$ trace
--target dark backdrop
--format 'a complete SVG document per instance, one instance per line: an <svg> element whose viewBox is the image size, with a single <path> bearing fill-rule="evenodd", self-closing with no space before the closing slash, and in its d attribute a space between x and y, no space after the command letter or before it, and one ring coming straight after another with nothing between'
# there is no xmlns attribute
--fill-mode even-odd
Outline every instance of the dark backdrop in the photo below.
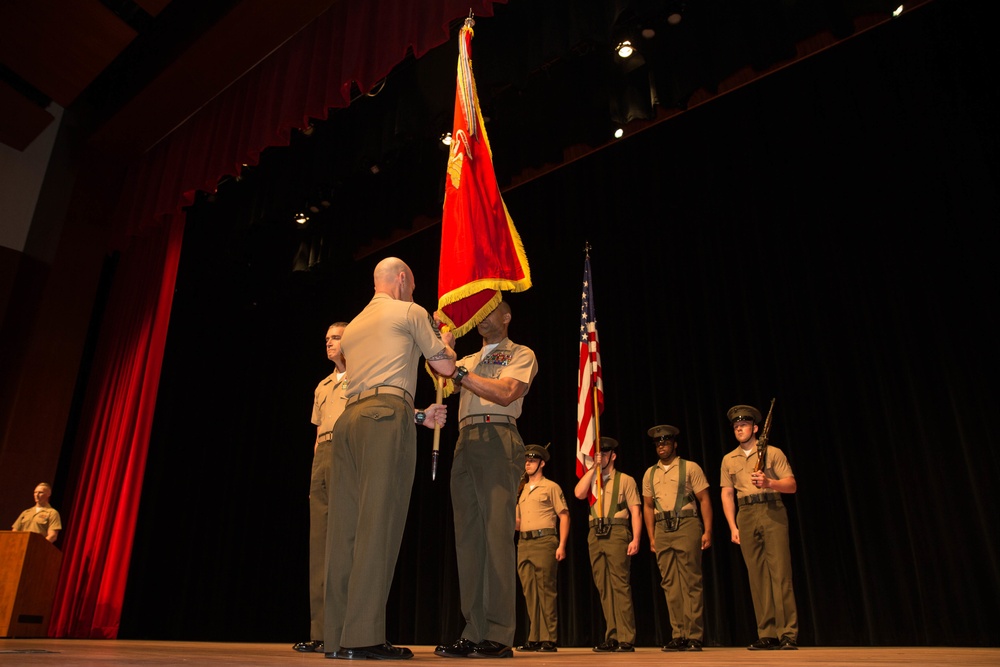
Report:
<svg viewBox="0 0 1000 667"><path fill-rule="evenodd" d="M545 472L573 496L577 342L584 243L590 242L607 395L601 431L620 440L619 468L637 477L656 459L644 431L666 422L681 428L681 454L702 464L713 486L714 544L705 554L707 643L738 646L756 637L752 607L740 550L730 543L717 488L721 457L735 445L723 414L733 403L776 404L772 442L787 452L800 490L789 499L795 580L803 645L998 645L992 621L1000 611L997 525L991 484L998 466L995 311L997 304L997 103L985 42L928 11L862 36L505 193L532 267L533 289L506 297L513 306L512 338L535 349L541 366L519 423L526 442L552 443L553 457ZM371 269L386 254L404 258L416 272L416 301L434 309L440 238L437 225L356 261L347 250L310 273L290 271L295 238L244 226L249 209L200 202L189 218L121 628L121 638L292 642L307 639L307 494L314 428L309 422L313 387L330 371L322 343L327 324L354 316L371 297ZM448 483L455 419L443 431L438 481L430 481L430 430L421 430L416 481L388 613L390 642L425 644L454 640L461 629ZM604 624L588 568L584 502L573 500L570 555L559 570L560 644L585 646L599 640ZM670 634L658 575L645 538L631 569L640 645L660 645ZM434 388L422 377L417 404L430 403ZM479 344L471 334L458 342L462 354ZM527 632L522 608L517 640Z"/></svg>

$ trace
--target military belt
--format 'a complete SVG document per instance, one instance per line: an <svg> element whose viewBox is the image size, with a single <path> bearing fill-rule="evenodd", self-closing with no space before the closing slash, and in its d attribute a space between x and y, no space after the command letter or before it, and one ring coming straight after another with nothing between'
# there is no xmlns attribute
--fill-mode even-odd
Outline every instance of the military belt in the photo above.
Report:
<svg viewBox="0 0 1000 667"><path fill-rule="evenodd" d="M751 494L738 498L738 506L745 506L768 502L776 501L780 500L780 494L772 492L765 492L763 493Z"/></svg>
<svg viewBox="0 0 1000 667"><path fill-rule="evenodd" d="M630 519L626 517L622 517L620 518L606 518L602 521L604 525L623 525L627 526L631 525ZM598 519L594 518L589 518L589 527L596 527L598 524Z"/></svg>
<svg viewBox="0 0 1000 667"><path fill-rule="evenodd" d="M359 401L378 395L392 395L404 398L411 407L413 404L413 400L409 393L405 389L390 385L379 385L363 391L348 398L346 402L347 407Z"/></svg>
<svg viewBox="0 0 1000 667"><path fill-rule="evenodd" d="M551 535L556 535L557 533L556 529L552 528L545 529L541 529L529 531L521 531L519 534L521 539L529 540Z"/></svg>
<svg viewBox="0 0 1000 667"><path fill-rule="evenodd" d="M516 419L508 415L477 414L468 416L460 420L459 424L459 428L463 428L467 426L485 423L500 423L516 425Z"/></svg>
<svg viewBox="0 0 1000 667"><path fill-rule="evenodd" d="M688 510L656 512L654 516L657 522L689 517L697 517L699 512L695 509L688 509Z"/></svg>

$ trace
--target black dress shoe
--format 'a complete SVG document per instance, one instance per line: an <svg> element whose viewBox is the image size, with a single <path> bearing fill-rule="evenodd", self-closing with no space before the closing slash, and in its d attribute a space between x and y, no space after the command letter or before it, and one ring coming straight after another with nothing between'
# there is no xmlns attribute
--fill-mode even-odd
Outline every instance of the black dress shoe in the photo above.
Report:
<svg viewBox="0 0 1000 667"><path fill-rule="evenodd" d="M763 637L765 638L760 638L747 647L750 650L771 650L779 648L779 642L777 638L771 637Z"/></svg>
<svg viewBox="0 0 1000 667"><path fill-rule="evenodd" d="M618 644L615 650L617 652L634 652L635 650L633 644L625 642Z"/></svg>
<svg viewBox="0 0 1000 667"><path fill-rule="evenodd" d="M611 639L595 646L593 649L594 652L614 652L618 648L618 644L617 640Z"/></svg>
<svg viewBox="0 0 1000 667"><path fill-rule="evenodd" d="M491 640L485 640L474 645L472 652L468 654L468 658L513 658L513 648Z"/></svg>
<svg viewBox="0 0 1000 667"><path fill-rule="evenodd" d="M703 645L700 640L693 639L689 639L686 646L684 650L689 651L702 651Z"/></svg>
<svg viewBox="0 0 1000 667"><path fill-rule="evenodd" d="M324 652L324 644L322 641L314 640L312 641L304 642L300 642L293 645L293 650L300 652Z"/></svg>
<svg viewBox="0 0 1000 667"><path fill-rule="evenodd" d="M529 641L524 644L516 648L517 651L522 652L537 652L541 646L539 642L533 642Z"/></svg>
<svg viewBox="0 0 1000 667"><path fill-rule="evenodd" d="M660 650L667 652L680 651L685 650L687 644L687 640L683 638L673 638Z"/></svg>
<svg viewBox="0 0 1000 667"><path fill-rule="evenodd" d="M387 642L385 644L363 647L351 648L341 648L333 653L333 657L337 659L352 660L364 659L397 660L409 659L413 657L413 653L410 649L403 647L396 647ZM331 657L329 653L326 657Z"/></svg>
<svg viewBox="0 0 1000 667"><path fill-rule="evenodd" d="M475 643L465 638L462 638L450 645L441 645L437 646L434 652L438 656L450 658L463 658L468 657L475 647Z"/></svg>
<svg viewBox="0 0 1000 667"><path fill-rule="evenodd" d="M798 648L796 640L789 636L785 636L781 638L778 648L782 650L797 650Z"/></svg>
<svg viewBox="0 0 1000 667"><path fill-rule="evenodd" d="M548 641L542 641L539 648L539 652L556 652L557 648L554 642Z"/></svg>

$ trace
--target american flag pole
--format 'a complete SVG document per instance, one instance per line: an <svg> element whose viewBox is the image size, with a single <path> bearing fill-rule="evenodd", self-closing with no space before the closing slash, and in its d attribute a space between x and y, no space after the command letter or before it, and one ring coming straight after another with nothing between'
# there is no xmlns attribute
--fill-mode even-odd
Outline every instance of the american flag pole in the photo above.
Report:
<svg viewBox="0 0 1000 667"><path fill-rule="evenodd" d="M582 294L580 337L580 363L578 371L578 426L577 449L577 477L583 477L592 467L594 454L599 446L600 431L599 418L603 408L603 389L599 341L596 324L590 266L589 251L591 247L588 242L585 248L586 255ZM602 492L602 479L598 473L597 480L597 491L600 498L591 497L591 504L596 501L603 501ZM603 502L599 502L599 519L603 519Z"/></svg>

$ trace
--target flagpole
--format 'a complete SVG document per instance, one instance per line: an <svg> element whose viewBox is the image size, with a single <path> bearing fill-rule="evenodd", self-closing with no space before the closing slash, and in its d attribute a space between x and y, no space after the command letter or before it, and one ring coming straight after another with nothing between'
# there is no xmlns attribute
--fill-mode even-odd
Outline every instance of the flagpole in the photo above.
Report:
<svg viewBox="0 0 1000 667"><path fill-rule="evenodd" d="M436 421L434 429L432 456L432 481L436 480L436 474L440 450L440 423ZM438 376L435 381L436 387L436 403L441 404L443 400L443 391L446 379L442 376Z"/></svg>
<svg viewBox="0 0 1000 667"><path fill-rule="evenodd" d="M598 523L597 530L597 534L602 534L604 526L604 513L603 490L602 474L603 470L596 470L597 500L598 507L597 514ZM592 394L593 395L595 435L595 453L600 452L600 426L598 404L597 388L595 383ZM593 371L596 375L596 368L593 368L594 362L592 357L592 365Z"/></svg>
<svg viewBox="0 0 1000 667"><path fill-rule="evenodd" d="M604 528L603 475L603 469L595 471L596 475L597 501L598 506L597 513L598 524L596 532L598 535L603 534ZM594 430L594 453L600 452L600 414L597 384L595 380L592 387ZM588 345L591 368L591 377L595 378L598 372L595 340L590 340ZM590 243L585 242L585 259L589 261Z"/></svg>

